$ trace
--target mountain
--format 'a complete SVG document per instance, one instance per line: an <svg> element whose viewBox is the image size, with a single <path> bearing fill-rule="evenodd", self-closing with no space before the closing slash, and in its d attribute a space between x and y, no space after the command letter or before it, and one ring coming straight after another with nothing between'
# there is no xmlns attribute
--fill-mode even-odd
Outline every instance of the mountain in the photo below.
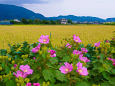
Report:
<svg viewBox="0 0 115 86"><path fill-rule="evenodd" d="M106 21L109 22L115 22L115 18L107 18Z"/></svg>
<svg viewBox="0 0 115 86"><path fill-rule="evenodd" d="M7 20L14 19L20 19L24 18L29 19L33 19L37 18L41 19L45 19L47 18L42 15L38 13L37 14L25 8L13 5L1 4L0 5L0 20L2 20L9 19Z"/></svg>
<svg viewBox="0 0 115 86"><path fill-rule="evenodd" d="M87 22L85 21L90 22L95 22L96 21L101 22L105 22L105 20L97 17L85 16L78 16L70 15L66 15L68 16L64 16L52 17L48 17L49 20L58 20L63 18L73 20L71 21L82 22Z"/></svg>
<svg viewBox="0 0 115 86"><path fill-rule="evenodd" d="M108 18L105 20L97 17L87 16L79 16L69 15L65 16L51 17L46 17L41 14L37 13L34 13L34 12L27 9L26 8L13 5L1 4L0 5L0 20L5 20L5 19L9 20L14 19L19 19L19 20L23 18L30 19L34 19L49 20L58 20L63 18L73 20L71 21L80 22L115 22L115 18Z"/></svg>

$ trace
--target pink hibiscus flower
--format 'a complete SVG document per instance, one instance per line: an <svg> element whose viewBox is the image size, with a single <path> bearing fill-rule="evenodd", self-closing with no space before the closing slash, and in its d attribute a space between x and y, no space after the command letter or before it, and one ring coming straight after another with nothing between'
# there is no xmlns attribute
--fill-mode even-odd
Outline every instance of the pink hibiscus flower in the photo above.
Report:
<svg viewBox="0 0 115 86"><path fill-rule="evenodd" d="M76 43L80 43L81 41L79 37L80 36L73 35L73 39Z"/></svg>
<svg viewBox="0 0 115 86"><path fill-rule="evenodd" d="M38 46L37 46L34 48L32 50L33 53L37 53L40 49L41 45L39 42Z"/></svg>
<svg viewBox="0 0 115 86"><path fill-rule="evenodd" d="M55 55L56 51L54 50L48 50L49 54L50 52L50 57L56 57L56 53Z"/></svg>
<svg viewBox="0 0 115 86"><path fill-rule="evenodd" d="M80 55L82 52L78 50L73 50L73 54L76 55Z"/></svg>
<svg viewBox="0 0 115 86"><path fill-rule="evenodd" d="M31 83L27 83L26 86L31 86Z"/></svg>
<svg viewBox="0 0 115 86"><path fill-rule="evenodd" d="M115 59L111 58L109 58L107 59L113 62L113 66L115 66Z"/></svg>
<svg viewBox="0 0 115 86"><path fill-rule="evenodd" d="M14 68L18 67L17 66L17 64L14 64Z"/></svg>
<svg viewBox="0 0 115 86"><path fill-rule="evenodd" d="M67 48L71 48L72 46L72 44L71 46L68 42L66 45Z"/></svg>
<svg viewBox="0 0 115 86"><path fill-rule="evenodd" d="M19 77L26 78L27 76L27 74L23 73L23 72L18 70L18 71L15 72L17 73L13 72L13 76L14 74L18 79Z"/></svg>
<svg viewBox="0 0 115 86"><path fill-rule="evenodd" d="M88 74L88 72L86 67L82 67L82 63L78 62L77 64L77 68L76 73L77 71L80 75L87 76Z"/></svg>
<svg viewBox="0 0 115 86"><path fill-rule="evenodd" d="M40 83L33 83L34 86L40 86Z"/></svg>
<svg viewBox="0 0 115 86"><path fill-rule="evenodd" d="M50 43L49 42L49 36L47 35L42 35L38 41L41 43L46 44Z"/></svg>
<svg viewBox="0 0 115 86"><path fill-rule="evenodd" d="M90 61L87 57L83 57L83 55L82 53L79 57L80 60L86 63L86 62L90 62Z"/></svg>
<svg viewBox="0 0 115 86"><path fill-rule="evenodd" d="M73 69L73 68L72 64L70 64L67 62L63 63L66 65L60 67L59 70L62 72L60 73L66 74L72 71Z"/></svg>
<svg viewBox="0 0 115 86"><path fill-rule="evenodd" d="M33 70L29 68L31 67L28 65L21 65L19 69L25 73L25 74L29 74L28 75L33 73Z"/></svg>
<svg viewBox="0 0 115 86"><path fill-rule="evenodd" d="M99 47L101 42L97 42L99 43L95 43L95 47Z"/></svg>
<svg viewBox="0 0 115 86"><path fill-rule="evenodd" d="M87 53L89 51L85 48L81 48L82 53Z"/></svg>

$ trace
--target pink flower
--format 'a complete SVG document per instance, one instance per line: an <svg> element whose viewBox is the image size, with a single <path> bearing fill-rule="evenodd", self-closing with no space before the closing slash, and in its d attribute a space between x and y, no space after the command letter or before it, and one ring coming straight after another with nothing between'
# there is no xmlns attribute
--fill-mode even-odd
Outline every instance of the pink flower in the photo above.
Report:
<svg viewBox="0 0 115 86"><path fill-rule="evenodd" d="M31 67L28 65L21 65L19 69L25 73L25 74L29 74L28 75L33 73L33 70L29 68Z"/></svg>
<svg viewBox="0 0 115 86"><path fill-rule="evenodd" d="M33 48L32 51L33 53L37 53L38 51L38 49L37 48Z"/></svg>
<svg viewBox="0 0 115 86"><path fill-rule="evenodd" d="M76 73L77 71L80 75L87 76L88 74L87 68L83 67L82 68L82 63L78 62L77 64L77 68Z"/></svg>
<svg viewBox="0 0 115 86"><path fill-rule="evenodd" d="M14 64L14 68L18 67L17 66L17 64Z"/></svg>
<svg viewBox="0 0 115 86"><path fill-rule="evenodd" d="M70 64L67 62L63 63L66 65L64 66L62 66L58 69L62 72L60 73L66 74L72 71L73 69L73 68L72 64Z"/></svg>
<svg viewBox="0 0 115 86"><path fill-rule="evenodd" d="M87 76L88 74L87 68L83 67L81 68L77 68L76 73L77 71L80 75Z"/></svg>
<svg viewBox="0 0 115 86"><path fill-rule="evenodd" d="M115 66L115 59L111 58L109 58L107 59L113 62L113 66Z"/></svg>
<svg viewBox="0 0 115 86"><path fill-rule="evenodd" d="M95 47L99 47L100 46L100 42L96 43L95 42Z"/></svg>
<svg viewBox="0 0 115 86"><path fill-rule="evenodd" d="M71 46L68 42L66 45L67 48L71 48L72 46L72 44Z"/></svg>
<svg viewBox="0 0 115 86"><path fill-rule="evenodd" d="M41 43L46 44L50 43L49 42L49 36L48 35L44 36L46 35L42 35L38 41Z"/></svg>
<svg viewBox="0 0 115 86"><path fill-rule="evenodd" d="M113 63L113 66L115 66L115 63Z"/></svg>
<svg viewBox="0 0 115 86"><path fill-rule="evenodd" d="M39 42L38 46L37 46L34 48L32 50L33 53L37 53L39 51L41 46Z"/></svg>
<svg viewBox="0 0 115 86"><path fill-rule="evenodd" d="M80 55L82 52L78 50L74 50L73 53L75 55Z"/></svg>
<svg viewBox="0 0 115 86"><path fill-rule="evenodd" d="M50 52L50 57L56 57L56 53L55 55L56 51L54 50L48 50L49 54Z"/></svg>
<svg viewBox="0 0 115 86"><path fill-rule="evenodd" d="M86 63L86 62L90 62L90 61L87 57L83 57L83 55L82 53L79 57L80 60Z"/></svg>
<svg viewBox="0 0 115 86"><path fill-rule="evenodd" d="M34 86L40 86L40 83L33 83Z"/></svg>
<svg viewBox="0 0 115 86"><path fill-rule="evenodd" d="M73 35L73 39L76 43L80 43L81 41L79 37L80 36Z"/></svg>
<svg viewBox="0 0 115 86"><path fill-rule="evenodd" d="M106 43L109 43L109 40L106 40Z"/></svg>
<svg viewBox="0 0 115 86"><path fill-rule="evenodd" d="M78 62L77 65L77 67L82 68L82 63Z"/></svg>
<svg viewBox="0 0 115 86"><path fill-rule="evenodd" d="M31 86L31 83L27 83L26 86Z"/></svg>
<svg viewBox="0 0 115 86"><path fill-rule="evenodd" d="M27 77L27 74L23 73L23 72L18 70L16 73L14 71L13 74L14 75L18 78L20 77L25 78Z"/></svg>
<svg viewBox="0 0 115 86"><path fill-rule="evenodd" d="M83 53L87 53L89 51L85 48L81 48L81 50Z"/></svg>
<svg viewBox="0 0 115 86"><path fill-rule="evenodd" d="M50 57L56 57L56 54L52 54L54 55L50 55Z"/></svg>
<svg viewBox="0 0 115 86"><path fill-rule="evenodd" d="M34 61L36 58L37 57L33 57Z"/></svg>

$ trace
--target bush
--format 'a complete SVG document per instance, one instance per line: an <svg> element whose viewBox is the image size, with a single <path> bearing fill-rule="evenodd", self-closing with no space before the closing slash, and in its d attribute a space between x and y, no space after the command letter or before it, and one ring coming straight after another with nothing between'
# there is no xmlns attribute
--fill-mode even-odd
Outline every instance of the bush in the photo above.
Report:
<svg viewBox="0 0 115 86"><path fill-rule="evenodd" d="M107 41L95 43L94 45L89 44L86 46L80 43L82 42L78 36L73 35L73 39L63 40L69 42L65 46L60 48L56 48L52 47L52 44L47 35L46 36L42 35L39 40L40 41L32 44L29 44L25 42L21 44L11 45L9 45L10 49L11 50L6 50L4 49L0 50L0 85L3 86L32 86L30 85L37 86L87 86L115 86L115 61L113 53L114 49L111 45L112 45L111 42Z"/></svg>

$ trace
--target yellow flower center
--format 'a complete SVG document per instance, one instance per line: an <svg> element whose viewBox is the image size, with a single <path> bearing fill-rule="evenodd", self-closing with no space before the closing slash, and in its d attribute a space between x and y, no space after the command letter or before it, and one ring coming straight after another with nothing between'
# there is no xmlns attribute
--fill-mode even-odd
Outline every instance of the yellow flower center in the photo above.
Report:
<svg viewBox="0 0 115 86"><path fill-rule="evenodd" d="M24 71L25 72L27 72L26 68Z"/></svg>
<svg viewBox="0 0 115 86"><path fill-rule="evenodd" d="M67 72L70 70L66 69L64 70Z"/></svg>
<svg viewBox="0 0 115 86"><path fill-rule="evenodd" d="M76 39L76 42L78 42L78 39Z"/></svg>
<svg viewBox="0 0 115 86"><path fill-rule="evenodd" d="M81 74L82 70L81 69L78 70Z"/></svg>
<svg viewBox="0 0 115 86"><path fill-rule="evenodd" d="M46 42L48 40L44 39L43 42Z"/></svg>

